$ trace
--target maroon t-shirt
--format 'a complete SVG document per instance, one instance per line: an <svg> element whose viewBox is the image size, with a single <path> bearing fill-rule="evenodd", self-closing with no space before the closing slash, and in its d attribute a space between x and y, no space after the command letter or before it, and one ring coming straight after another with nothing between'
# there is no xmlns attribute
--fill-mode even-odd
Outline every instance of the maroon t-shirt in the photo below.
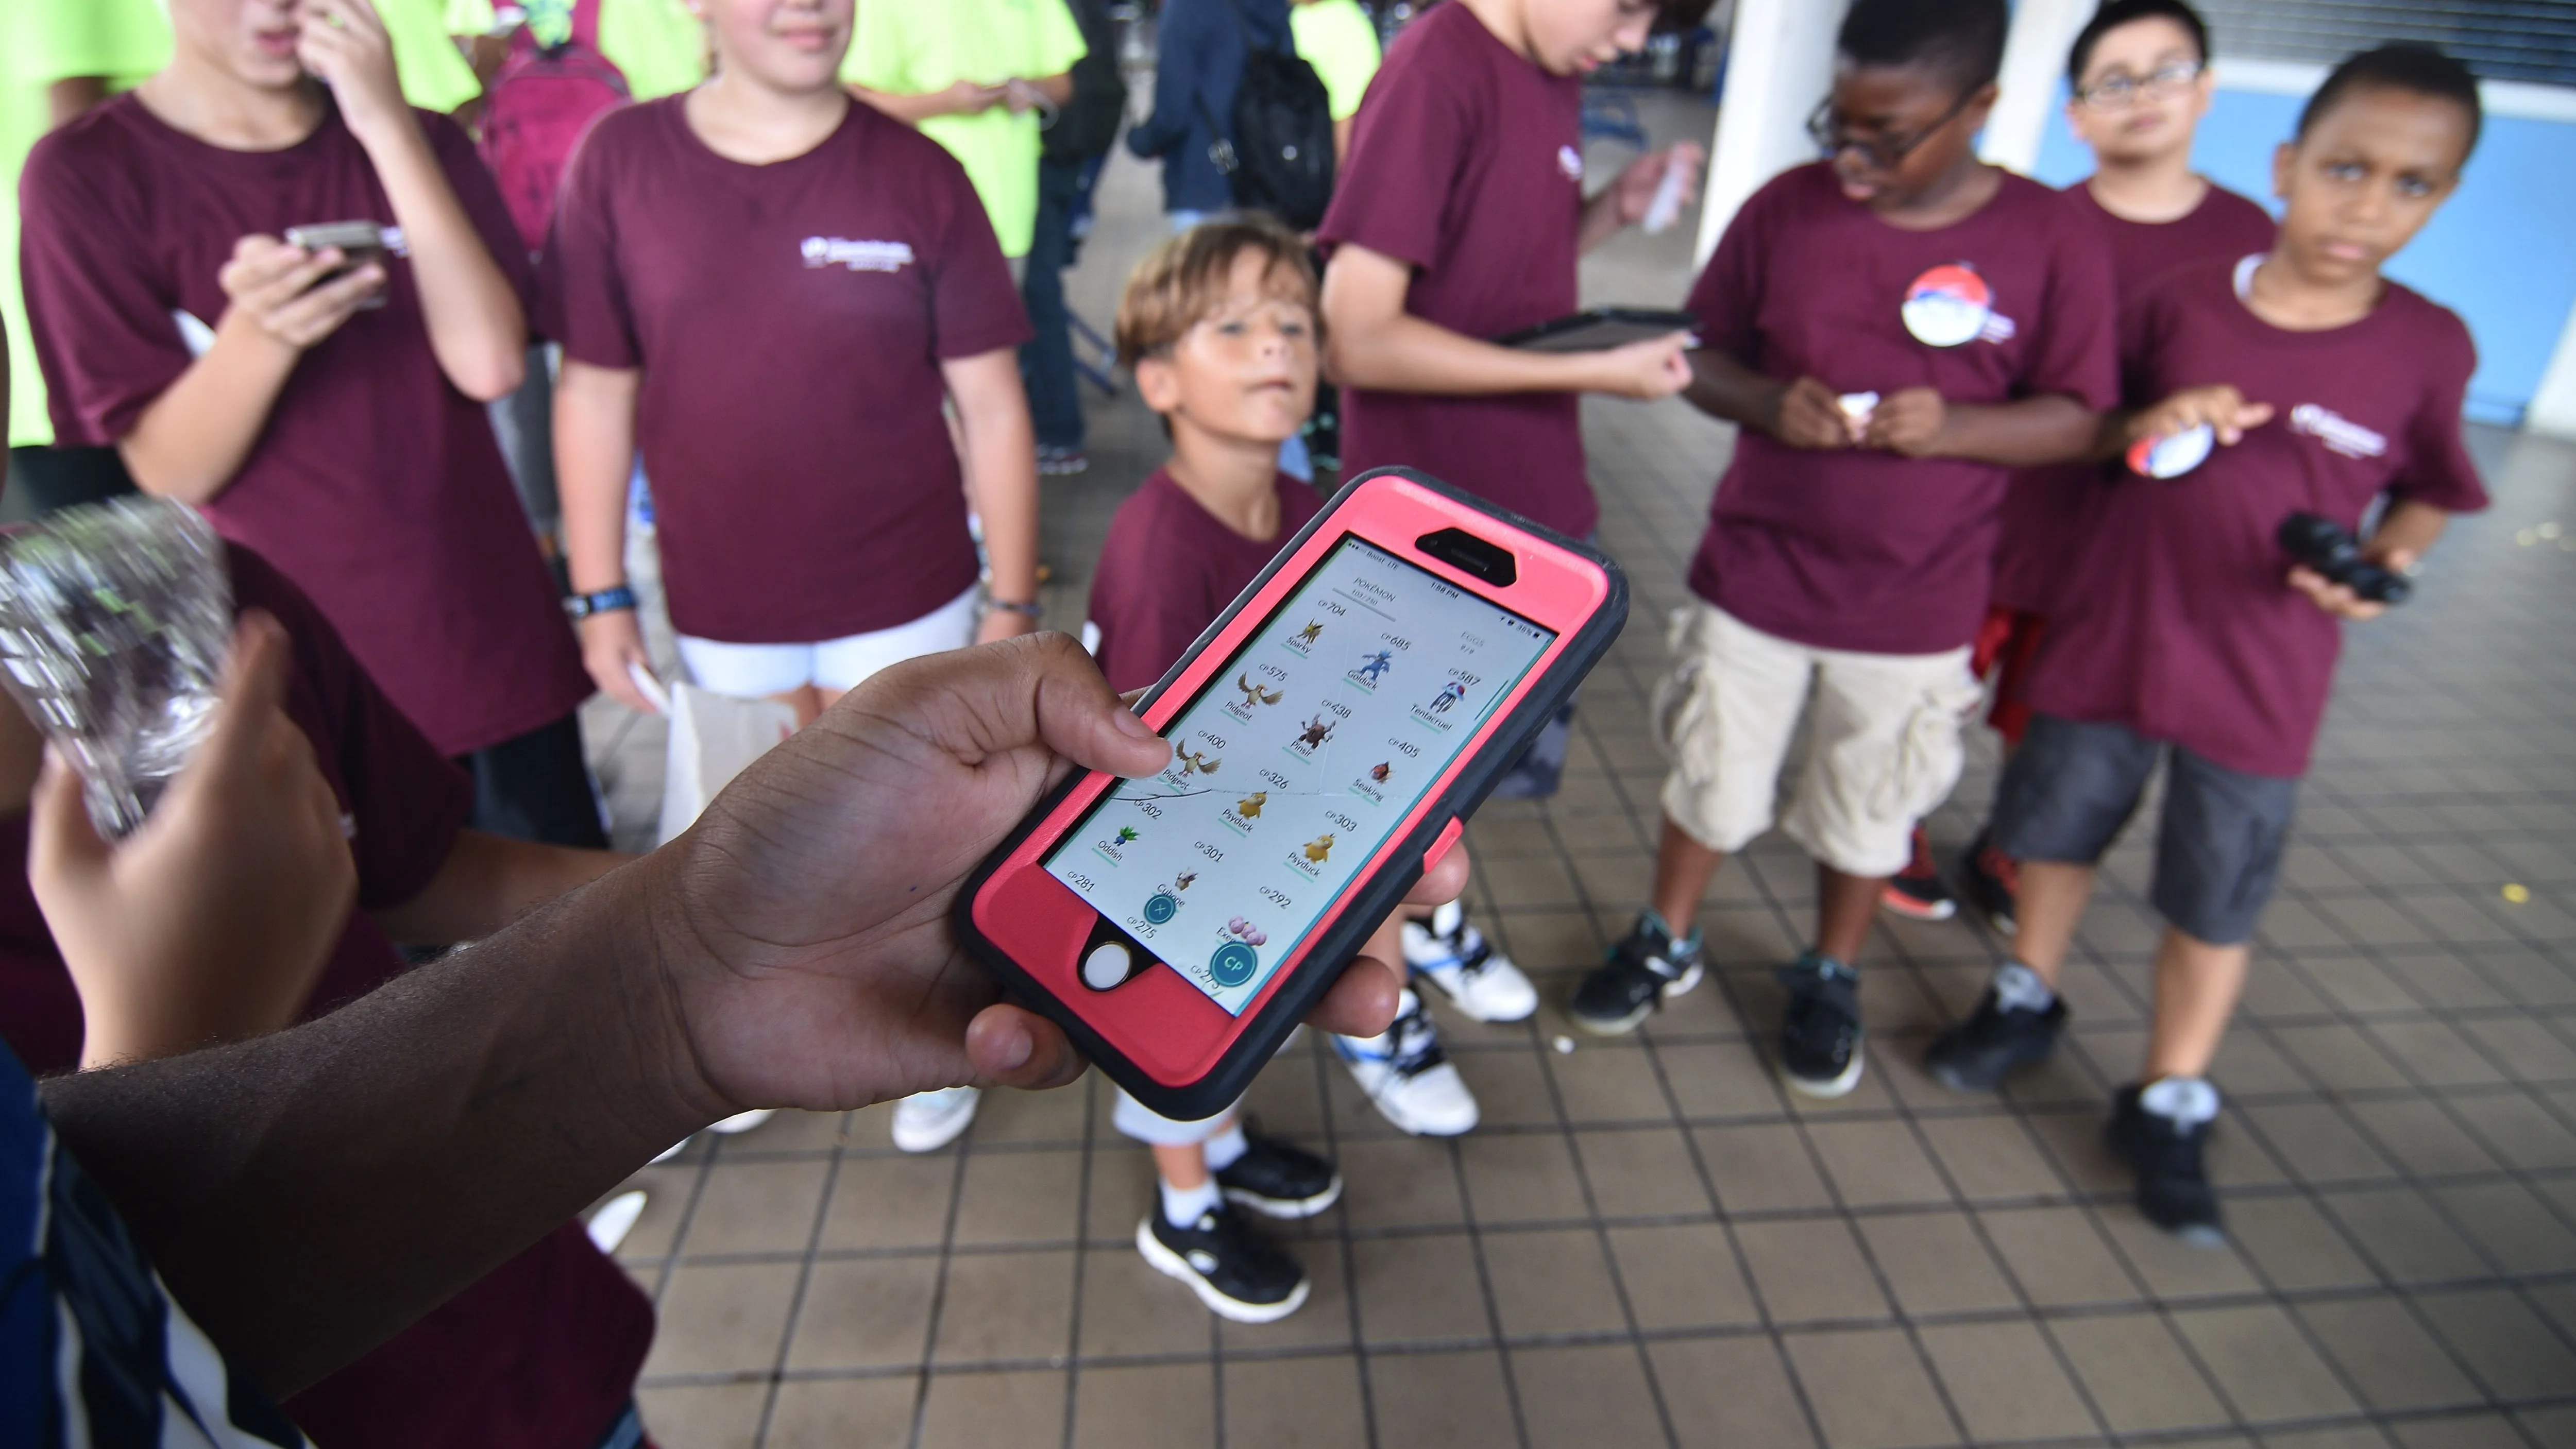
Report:
<svg viewBox="0 0 2576 1449"><path fill-rule="evenodd" d="M1413 267L1407 310L1413 315L1468 337L1491 339L1577 310L1582 194L1581 82L1548 73L1498 41L1467 6L1444 4L1423 15L1392 46L1357 115L1350 152L1318 235L1325 250L1350 242ZM1597 524L1598 506L1586 476L1577 394L1561 393L1465 397L1347 388L1341 393L1344 476L1387 464L1411 466L1574 537L1587 536Z"/></svg>
<svg viewBox="0 0 2576 1449"><path fill-rule="evenodd" d="M2291 563L2275 541L2280 523L2295 510L2316 513L2357 529L2365 509L2382 493L2456 511L2480 510L2488 500L2462 439L2462 400L2477 359L2470 335L2456 315L2394 282L2368 318L2323 332L2291 332L2264 324L2237 299L2232 265L2214 261L2167 274L2132 303L2123 326L2131 396L2162 396L2187 386L2228 382L2277 416L2179 479L2130 478L2105 491L2053 610L2028 689L2033 708L2073 720L2118 723L2246 773L2285 778L2303 774L2327 701L2342 635L2338 622L2285 582Z"/></svg>
<svg viewBox="0 0 2576 1449"><path fill-rule="evenodd" d="M2168 223L2143 223L2123 219L2102 208L2086 183L2078 182L2063 193L2076 210L2094 221L2109 246L2118 296L2134 296L2163 272L2202 261L2233 261L2270 249L2277 226L2267 211L2253 201L2213 183L2192 213ZM2086 509L2107 479L2102 465L2073 465L2018 471L2010 487L2003 511L1994 595L1995 604L2045 613L2070 554L2085 527ZM2131 397L2125 403L2139 406L2156 400Z"/></svg>
<svg viewBox="0 0 2576 1449"><path fill-rule="evenodd" d="M593 689L481 405L458 392L438 369L410 265L392 259L385 306L359 312L298 362L240 472L204 510L223 536L259 549L313 597L389 695L446 755L458 755L518 736L569 714ZM217 279L240 237L315 223L394 216L369 159L333 109L306 140L277 152L220 149L167 126L130 94L108 102L44 138L29 157L22 180L22 262L31 329L48 385L53 425L64 444L114 445L193 361L176 314L214 326L229 305ZM456 195L506 277L524 290L527 256L502 200L465 134L442 115L416 113Z"/></svg>
<svg viewBox="0 0 2576 1449"><path fill-rule="evenodd" d="M513 1449L589 1449L601 1439L630 1395L654 1329L650 1303L573 1222L507 1263L397 1337L286 1403L291 1416L318 1444L415 1449L471 1444ZM284 707L312 742L319 767L354 826L359 903L305 1012L307 1020L380 985L404 969L391 943L366 913L418 897L447 861L471 805L471 783L391 704L307 597L253 551L229 549L236 605L273 613L290 636L294 665ZM27 883L27 817L22 808L0 821L0 1033L34 1074L75 1068L83 1032L80 1002Z"/></svg>
<svg viewBox="0 0 2576 1449"><path fill-rule="evenodd" d="M806 154L763 167L727 160L706 147L687 126L684 94L610 113L594 127L572 160L543 267L546 313L569 358L600 367L642 370L638 436L653 494L673 625L692 636L739 643L806 643L887 628L931 613L971 586L978 575L955 450L942 415L944 362L1015 346L1032 334L985 211L960 165L935 141L856 102L834 134Z"/></svg>
<svg viewBox="0 0 2576 1449"><path fill-rule="evenodd" d="M1100 632L1095 658L1112 688L1122 693L1154 684L1308 521L1321 510L1313 488L1283 474L1274 480L1281 515L1278 536L1266 541L1245 538L1203 507L1159 468L1119 507L1106 538L1092 588L1088 617Z"/></svg>
<svg viewBox="0 0 2576 1449"><path fill-rule="evenodd" d="M1705 343L1782 382L1812 375L1841 395L1932 386L1951 404L2004 404L2039 394L2066 394L2099 411L2117 399L2116 320L2107 253L2097 234L2051 189L2005 174L1994 197L1970 217L1936 231L1899 230L1843 196L1829 166L1813 162L1778 176L1744 204L1690 295ZM1688 574L1692 591L1757 629L1813 647L1893 654L1932 654L1969 644L1989 604L1998 516L2010 469L1961 459L1913 459L1878 450L1803 451L1746 427L1713 500L1711 522Z"/></svg>

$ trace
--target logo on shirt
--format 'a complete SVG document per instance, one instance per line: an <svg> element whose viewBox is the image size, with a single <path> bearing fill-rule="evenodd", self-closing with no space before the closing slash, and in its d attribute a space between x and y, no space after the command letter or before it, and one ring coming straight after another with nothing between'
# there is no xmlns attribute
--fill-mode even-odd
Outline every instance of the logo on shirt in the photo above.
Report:
<svg viewBox="0 0 2576 1449"><path fill-rule="evenodd" d="M1558 170L1570 181L1581 182L1585 172L1584 162L1576 148L1570 145L1562 145L1557 155Z"/></svg>
<svg viewBox="0 0 2576 1449"><path fill-rule="evenodd" d="M2018 333L2015 322L1994 312L1992 290L1970 263L1960 262L1931 267L1909 284L1900 314L1909 333L1928 346L1947 349L1980 340L2001 344Z"/></svg>
<svg viewBox="0 0 2576 1449"><path fill-rule="evenodd" d="M853 272L896 273L917 259L908 243L876 240L852 240L836 237L812 236L801 242L801 254L808 269L841 265Z"/></svg>
<svg viewBox="0 0 2576 1449"><path fill-rule="evenodd" d="M2388 440L2381 434L2349 420L2322 406L2311 403L2298 405L2290 414L2291 430L2318 438L2331 452L2355 459L2374 459L2385 456Z"/></svg>

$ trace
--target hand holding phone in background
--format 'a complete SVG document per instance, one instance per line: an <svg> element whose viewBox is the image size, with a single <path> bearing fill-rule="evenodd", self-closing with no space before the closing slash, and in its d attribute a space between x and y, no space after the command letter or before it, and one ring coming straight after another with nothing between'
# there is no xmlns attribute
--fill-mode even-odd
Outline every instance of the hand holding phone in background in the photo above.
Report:
<svg viewBox="0 0 2576 1449"><path fill-rule="evenodd" d="M221 325L246 325L300 353L329 337L356 312L380 303L387 276L380 249L360 260L335 245L311 250L263 234L241 237L231 259L218 275L230 303Z"/></svg>

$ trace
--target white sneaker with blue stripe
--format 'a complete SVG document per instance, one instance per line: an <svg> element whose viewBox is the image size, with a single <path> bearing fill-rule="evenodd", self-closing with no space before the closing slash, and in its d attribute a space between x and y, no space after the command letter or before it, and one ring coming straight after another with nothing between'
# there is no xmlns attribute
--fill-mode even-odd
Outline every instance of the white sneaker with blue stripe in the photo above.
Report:
<svg viewBox="0 0 2576 1449"><path fill-rule="evenodd" d="M1454 901L1437 908L1427 925L1410 919L1402 924L1402 951L1409 968L1438 986L1464 1014L1480 1022L1501 1023L1525 1020L1536 1011L1539 999L1534 983L1468 922L1462 906Z"/></svg>

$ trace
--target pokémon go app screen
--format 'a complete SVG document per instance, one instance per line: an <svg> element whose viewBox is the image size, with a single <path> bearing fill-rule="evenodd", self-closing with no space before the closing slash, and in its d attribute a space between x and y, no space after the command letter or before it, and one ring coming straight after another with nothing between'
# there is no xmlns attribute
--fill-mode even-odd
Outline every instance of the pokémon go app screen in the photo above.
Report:
<svg viewBox="0 0 2576 1449"><path fill-rule="evenodd" d="M1227 1011L1238 1016L1553 641L1556 634L1353 537L1348 536L1167 729L1174 759L1160 775L1116 784L1048 857L1045 868Z"/></svg>

